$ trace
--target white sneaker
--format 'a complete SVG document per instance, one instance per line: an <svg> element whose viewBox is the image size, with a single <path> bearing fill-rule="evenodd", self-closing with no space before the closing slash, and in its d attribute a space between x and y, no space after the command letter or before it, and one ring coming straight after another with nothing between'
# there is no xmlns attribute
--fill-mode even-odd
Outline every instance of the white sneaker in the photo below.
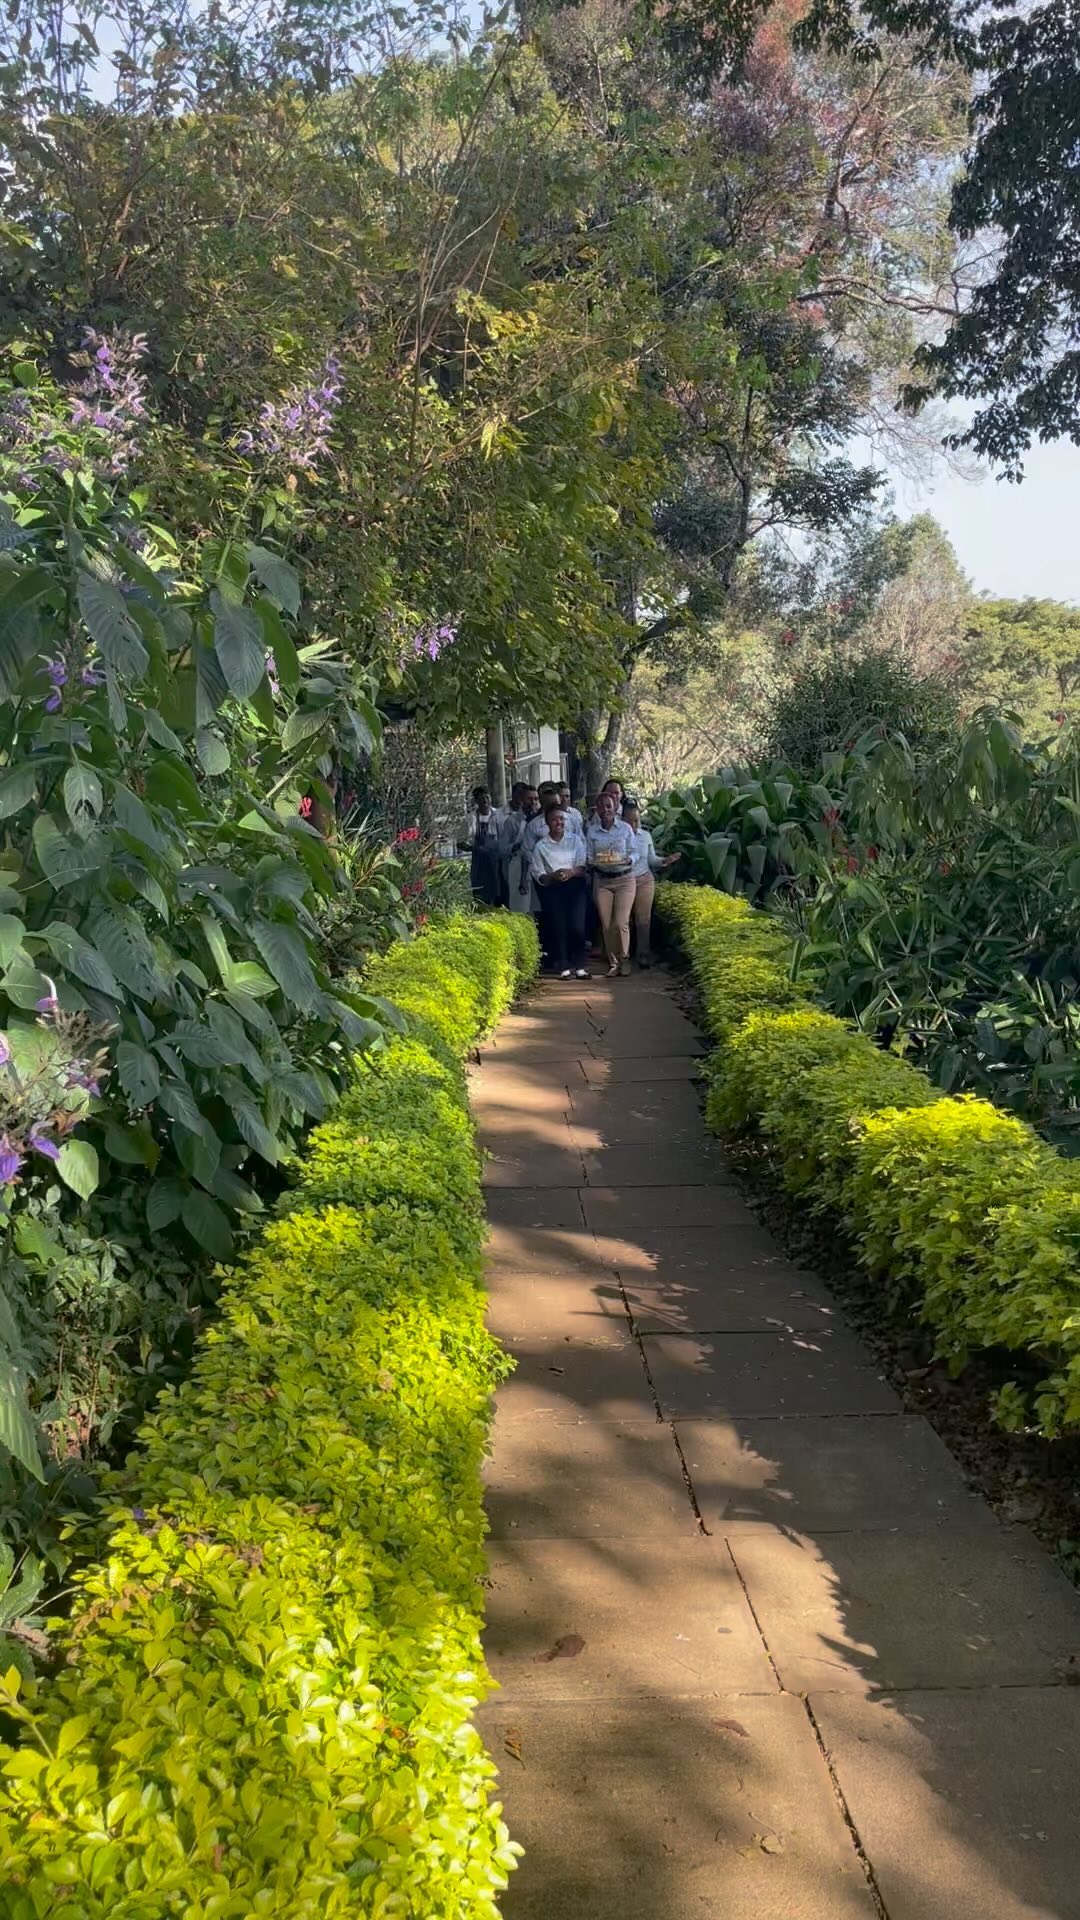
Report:
<svg viewBox="0 0 1080 1920"><path fill-rule="evenodd" d="M562 970L559 976L561 980L568 980L572 978L571 970L568 968L563 970Z"/></svg>

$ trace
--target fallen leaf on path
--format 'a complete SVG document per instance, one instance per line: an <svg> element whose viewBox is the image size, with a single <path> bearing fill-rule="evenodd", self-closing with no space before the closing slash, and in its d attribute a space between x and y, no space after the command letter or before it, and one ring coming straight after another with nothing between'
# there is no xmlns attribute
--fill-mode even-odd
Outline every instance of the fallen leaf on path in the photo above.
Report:
<svg viewBox="0 0 1080 1920"><path fill-rule="evenodd" d="M519 1730L512 1728L507 1728L504 1734L504 1748L507 1754L524 1766L522 1750L522 1736Z"/></svg>
<svg viewBox="0 0 1080 1920"><path fill-rule="evenodd" d="M571 1633L559 1638L551 1649L534 1657L534 1663L547 1663L560 1658L572 1658L578 1656L585 1648L585 1641L579 1634Z"/></svg>
<svg viewBox="0 0 1080 1920"><path fill-rule="evenodd" d="M734 1719L719 1719L716 1723L719 1728L731 1731L743 1738L750 1738L748 1731L741 1723Z"/></svg>
<svg viewBox="0 0 1080 1920"><path fill-rule="evenodd" d="M784 1847L782 1839L776 1834L754 1835L756 1842L762 1852L772 1855L778 1855L783 1853Z"/></svg>

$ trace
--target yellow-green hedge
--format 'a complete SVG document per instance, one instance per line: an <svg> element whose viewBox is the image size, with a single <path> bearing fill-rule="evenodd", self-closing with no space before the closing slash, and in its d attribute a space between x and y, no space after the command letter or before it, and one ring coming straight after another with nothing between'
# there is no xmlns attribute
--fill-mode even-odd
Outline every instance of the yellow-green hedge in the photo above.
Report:
<svg viewBox="0 0 1080 1920"><path fill-rule="evenodd" d="M768 1143L790 1188L841 1217L865 1264L934 1327L939 1350L959 1367L973 1348L1006 1348L1029 1355L1042 1376L1030 1394L1011 1382L997 1397L997 1415L1008 1426L1032 1420L1049 1436L1080 1427L1080 1171L1021 1121L976 1098L944 1096L916 1068L815 1006L790 978L790 949L780 926L744 901L698 886L666 884L660 888L660 911L679 937L701 987L705 1021L719 1045L710 1065L709 1117L720 1131L753 1126Z"/></svg>
<svg viewBox="0 0 1080 1920"><path fill-rule="evenodd" d="M57 1676L18 1696L16 1675L7 1676L7 1708L23 1721L21 1744L4 1749L0 1825L0 1909L6 1920L332 1920L343 1915L490 1920L515 1855L491 1792L495 1770L470 1722L487 1684L479 1646L483 1525L479 1474L492 1391L505 1365L483 1325L479 1164L465 1102L464 1055L504 1009L538 958L532 922L507 915L453 919L378 961L366 983L411 1015L411 1033L365 1064L331 1121L316 1131L289 1208L231 1275L189 1381L159 1404L106 1523L103 1561L81 1581Z"/></svg>

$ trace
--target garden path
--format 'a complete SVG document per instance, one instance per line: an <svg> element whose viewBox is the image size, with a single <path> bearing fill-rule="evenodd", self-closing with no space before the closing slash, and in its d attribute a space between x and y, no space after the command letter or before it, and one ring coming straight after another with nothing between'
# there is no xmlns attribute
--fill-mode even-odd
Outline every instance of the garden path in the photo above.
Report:
<svg viewBox="0 0 1080 1920"><path fill-rule="evenodd" d="M924 1419L905 1414L816 1277L792 1266L746 1205L703 1125L695 1086L700 1042L657 975L546 987L504 1022L473 1077L473 1105L488 1161L490 1325L519 1363L498 1397L490 1478L489 1660L502 1689L481 1711L511 1829L527 1852L503 1905L508 1920L1067 1920L1080 1916L1080 1686L1080 1598L1024 1532L999 1525Z"/></svg>

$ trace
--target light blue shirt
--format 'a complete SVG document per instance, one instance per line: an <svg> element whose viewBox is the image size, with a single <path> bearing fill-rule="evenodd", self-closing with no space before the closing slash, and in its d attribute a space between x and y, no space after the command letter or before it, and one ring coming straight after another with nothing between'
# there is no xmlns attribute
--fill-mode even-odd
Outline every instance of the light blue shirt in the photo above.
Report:
<svg viewBox="0 0 1080 1920"><path fill-rule="evenodd" d="M586 839L589 862L601 876L608 872L613 877L620 877L619 865L625 873L632 870L637 853L631 828L620 819L616 819L610 828L604 826L597 820L592 821L589 826ZM617 853L620 865L604 863L597 864L597 854L602 853Z"/></svg>

